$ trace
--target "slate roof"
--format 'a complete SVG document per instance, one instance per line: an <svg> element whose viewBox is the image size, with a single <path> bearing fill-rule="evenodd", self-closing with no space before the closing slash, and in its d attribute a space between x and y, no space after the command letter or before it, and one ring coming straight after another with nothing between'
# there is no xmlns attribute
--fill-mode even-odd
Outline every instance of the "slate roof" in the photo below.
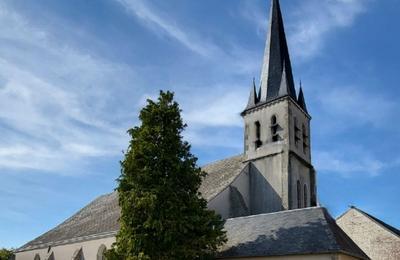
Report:
<svg viewBox="0 0 400 260"><path fill-rule="evenodd" d="M239 257L276 256L313 254L336 253L342 253L363 259L369 259L357 245L341 230L325 208L317 207L286 211L229 219L226 221L225 228L227 232L228 241L221 250L220 258L228 257L232 258Z"/></svg>
<svg viewBox="0 0 400 260"><path fill-rule="evenodd" d="M245 166L243 163L244 157L243 155L239 155L218 161L208 165L201 168L209 174L206 177L203 181L200 190L204 198L208 201L212 200L212 199L232 183L234 180L241 172Z"/></svg>
<svg viewBox="0 0 400 260"><path fill-rule="evenodd" d="M72 243L112 236L114 236L119 229L118 219L120 215L117 192L113 192L99 197L61 224L53 229L26 244L17 250L17 252L52 246ZM203 167L208 174L204 180L200 189L204 198L208 201L215 197L218 193L226 188L236 177L240 173L244 166L242 162L243 156L239 155L209 164Z"/></svg>
<svg viewBox="0 0 400 260"><path fill-rule="evenodd" d="M49 246L53 246L78 242L115 235L119 228L118 220L120 213L118 203L118 196L116 192L114 192L99 197L83 208L78 212L58 226L33 240L16 250L16 252L30 250L38 248L45 248Z"/></svg>
<svg viewBox="0 0 400 260"><path fill-rule="evenodd" d="M272 0L271 11L269 23L269 33L267 39L264 53L259 94L256 94L256 90L253 86L251 90L248 103L242 115L247 111L282 97L289 96L295 101L297 100L296 92L288 46L285 31L282 13L281 10L279 0ZM304 98L303 98L301 106L306 112Z"/></svg>
<svg viewBox="0 0 400 260"><path fill-rule="evenodd" d="M284 26L279 0L272 0L271 12L269 30L269 35L267 39L261 78L261 101L267 101L275 98L279 96L280 88L285 87L286 94L291 96L296 101L296 91L294 85L293 75ZM283 81L287 82L282 86Z"/></svg>

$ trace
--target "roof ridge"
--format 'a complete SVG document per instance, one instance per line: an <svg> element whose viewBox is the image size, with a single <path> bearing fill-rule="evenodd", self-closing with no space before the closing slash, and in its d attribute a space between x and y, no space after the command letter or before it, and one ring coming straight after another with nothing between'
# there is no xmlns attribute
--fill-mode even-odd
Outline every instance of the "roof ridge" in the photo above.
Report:
<svg viewBox="0 0 400 260"><path fill-rule="evenodd" d="M316 206L314 207L310 207L297 209L285 210L275 212L265 213L253 215L245 216L241 217L229 218L225 220L229 220L236 219L241 219L252 218L261 216L270 215L281 214L291 212L301 211L310 210L321 209L325 209L324 207Z"/></svg>
<svg viewBox="0 0 400 260"><path fill-rule="evenodd" d="M203 168L206 167L210 165L211 165L225 161L231 160L237 157L243 157L244 154L243 153L238 155L228 157L223 159L219 159L215 161L210 162L202 166L199 167Z"/></svg>

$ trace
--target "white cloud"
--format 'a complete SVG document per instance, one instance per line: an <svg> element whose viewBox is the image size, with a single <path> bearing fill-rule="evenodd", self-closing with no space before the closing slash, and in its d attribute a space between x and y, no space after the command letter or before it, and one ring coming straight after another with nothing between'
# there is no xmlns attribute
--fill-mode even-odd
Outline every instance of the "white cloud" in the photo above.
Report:
<svg viewBox="0 0 400 260"><path fill-rule="evenodd" d="M352 177L355 173L359 177L360 175L372 177L375 176L380 175L385 168L387 168L388 164L380 160L375 158L369 154L360 151L356 153L347 148L340 152L336 151L315 151L314 154L315 168L320 172L337 173L345 177Z"/></svg>
<svg viewBox="0 0 400 260"><path fill-rule="evenodd" d="M127 10L137 17L142 21L153 29L155 29L157 33L162 32L173 38L192 51L206 57L211 57L213 53L217 48L213 45L197 38L197 37L180 28L180 26L173 21L172 17L169 17L165 14L161 14L161 12L156 10L154 7L150 8L149 4L144 1L140 0L115 0L124 6Z"/></svg>
<svg viewBox="0 0 400 260"><path fill-rule="evenodd" d="M232 149L237 150L241 152L241 148L243 148L242 135L240 130L240 136L233 133L239 129L230 127L232 128L227 127L219 128L208 128L208 130L202 128L190 127L189 125L188 130L184 132L184 139L188 141L191 144L200 147L208 149L219 148L228 149Z"/></svg>
<svg viewBox="0 0 400 260"><path fill-rule="evenodd" d="M297 1L295 5L289 6L293 9L286 10L282 10L285 22L290 50L294 60L308 60L321 53L326 40L331 35L338 29L348 27L353 25L357 17L366 12L368 3L373 0L307 0L305 1ZM243 1L241 7L241 15L256 25L257 33L260 38L264 40L266 36L269 13L267 10L261 8L253 1ZM282 7L289 5L282 5Z"/></svg>
<svg viewBox="0 0 400 260"><path fill-rule="evenodd" d="M319 104L325 113L330 116L327 119L338 124L338 123L353 127L356 125L368 124L377 128L392 128L393 126L387 123L396 119L396 113L399 109L398 103L391 97L387 97L375 92L369 91L363 88L340 86L342 87L333 87L323 92L317 94L317 99Z"/></svg>
<svg viewBox="0 0 400 260"><path fill-rule="evenodd" d="M240 9L239 14L254 24L256 29L257 34L260 38L264 40L266 39L266 35L269 17L269 12L267 12L267 9L260 8L260 6L256 4L258 2L254 1L242 1L240 4Z"/></svg>
<svg viewBox="0 0 400 260"><path fill-rule="evenodd" d="M114 0L121 4L129 13L140 20L146 26L152 30L158 35L166 35L174 39L188 49L206 58L208 62L212 62L216 70L222 70L222 73L251 75L255 70L258 73L260 63L254 62L257 53L234 44L221 47L218 43L218 38L214 41L210 40L211 35L202 35L192 28L188 28L183 25L175 21L173 17L157 9L150 1L136 0Z"/></svg>
<svg viewBox="0 0 400 260"><path fill-rule="evenodd" d="M117 123L119 118L127 116L110 107L117 98L115 93L122 92L120 88L128 82L132 82L134 73L129 67L104 60L50 40L50 33L43 28L35 28L23 17L13 10L2 4L0 10L0 121L3 132L0 138L0 168L7 169L30 169L52 171L61 173L75 162L78 163L88 157L118 155L126 143L125 126Z"/></svg>
<svg viewBox="0 0 400 260"><path fill-rule="evenodd" d="M240 108L244 109L245 102L248 93L241 89L230 86L229 91L225 91L228 87L220 89L226 89L223 91L219 91L215 87L213 93L204 93L196 95L196 93L192 93L192 96L183 95L182 106L184 110L183 115L184 118L190 126L201 127L206 127L210 126L213 127L217 126L222 127L242 127L242 120L240 116ZM192 101L191 97L202 95L199 99Z"/></svg>
<svg viewBox="0 0 400 260"><path fill-rule="evenodd" d="M291 19L292 23L288 24L290 47L295 58L302 58L307 59L319 54L327 37L337 29L351 26L359 15L366 11L366 5L371 1L367 0L310 0L308 1L302 1L300 6L296 8L293 19Z"/></svg>

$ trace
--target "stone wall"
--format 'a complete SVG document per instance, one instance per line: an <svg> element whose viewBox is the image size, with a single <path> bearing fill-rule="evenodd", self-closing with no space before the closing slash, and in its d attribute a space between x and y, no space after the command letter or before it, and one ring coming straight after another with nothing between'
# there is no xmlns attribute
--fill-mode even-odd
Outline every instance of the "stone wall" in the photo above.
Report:
<svg viewBox="0 0 400 260"><path fill-rule="evenodd" d="M339 218L338 217L337 223L350 238L372 259L377 259L381 260L388 259L400 259L400 237L396 235L357 209L352 208Z"/></svg>

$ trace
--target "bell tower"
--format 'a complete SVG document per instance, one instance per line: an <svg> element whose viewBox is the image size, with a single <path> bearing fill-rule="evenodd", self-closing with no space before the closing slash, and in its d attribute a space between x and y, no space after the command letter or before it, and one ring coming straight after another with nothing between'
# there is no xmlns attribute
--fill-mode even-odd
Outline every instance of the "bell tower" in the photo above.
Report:
<svg viewBox="0 0 400 260"><path fill-rule="evenodd" d="M301 86L297 97L295 86L279 0L272 0L269 28L269 33L266 44L261 76L261 82L258 90L254 80L251 89L248 104L242 114L245 126L244 149L245 160L250 163L251 181L251 214L258 214L305 207L316 206L317 202L315 172L311 162L310 117L307 109L302 88Z"/></svg>

